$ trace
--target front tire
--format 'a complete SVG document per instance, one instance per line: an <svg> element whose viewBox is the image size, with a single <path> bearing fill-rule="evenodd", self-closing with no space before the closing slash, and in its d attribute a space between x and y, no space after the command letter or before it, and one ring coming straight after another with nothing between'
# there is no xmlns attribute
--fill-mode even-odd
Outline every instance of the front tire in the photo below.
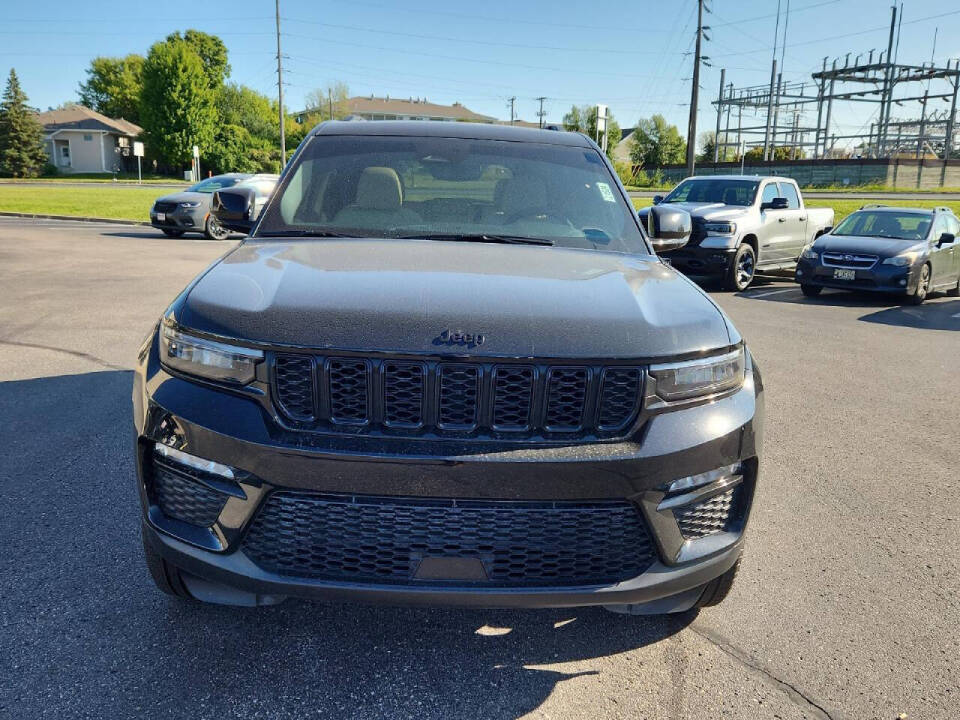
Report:
<svg viewBox="0 0 960 720"><path fill-rule="evenodd" d="M218 241L227 239L230 231L222 227L219 222L211 212L208 216L204 226L204 236L209 239Z"/></svg>
<svg viewBox="0 0 960 720"><path fill-rule="evenodd" d="M703 592L700 598L695 605L696 608L711 607L719 604L725 599L732 589L742 559L738 558L735 564L728 570L724 574L705 584Z"/></svg>
<svg viewBox="0 0 960 720"><path fill-rule="evenodd" d="M924 264L921 269L916 290L907 296L908 302L913 305L919 305L923 303L928 296L931 279L931 269L929 264Z"/></svg>
<svg viewBox="0 0 960 720"><path fill-rule="evenodd" d="M193 599L182 580L179 570L168 562L152 547L147 539L147 529L143 523L141 529L141 536L145 562L152 578L157 588L167 594L180 599Z"/></svg>
<svg viewBox="0 0 960 720"><path fill-rule="evenodd" d="M809 297L815 297L819 296L823 288L820 286L811 285L807 284L801 284L801 290L804 296Z"/></svg>
<svg viewBox="0 0 960 720"><path fill-rule="evenodd" d="M752 282L754 278L756 265L756 254L752 246L746 243L742 243L734 255L725 275L724 284L725 289L739 292L745 290Z"/></svg>

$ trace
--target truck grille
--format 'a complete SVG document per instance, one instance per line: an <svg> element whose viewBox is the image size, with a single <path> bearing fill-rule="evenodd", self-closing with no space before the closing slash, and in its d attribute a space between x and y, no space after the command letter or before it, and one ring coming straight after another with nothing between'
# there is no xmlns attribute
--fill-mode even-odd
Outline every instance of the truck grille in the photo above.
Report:
<svg viewBox="0 0 960 720"><path fill-rule="evenodd" d="M868 269L873 267L877 262L879 258L875 255L855 254L836 252L823 252L822 257L824 265L834 267L858 269Z"/></svg>
<svg viewBox="0 0 960 720"><path fill-rule="evenodd" d="M626 431L637 416L642 395L644 372L638 367L438 361L361 357L319 357L305 354L279 353L273 359L273 400L280 413L298 429L355 433L382 433L399 436L499 437L503 438L615 436Z"/></svg>
<svg viewBox="0 0 960 720"><path fill-rule="evenodd" d="M174 212L177 208L177 203L173 202L156 202L154 206L155 212L170 213Z"/></svg>
<svg viewBox="0 0 960 720"><path fill-rule="evenodd" d="M265 570L283 575L342 581L414 584L420 563L426 558L453 558L479 561L483 569L480 580L429 580L435 582L475 583L485 586L565 586L607 584L626 580L644 572L655 561L655 552L644 522L634 506L625 501L587 502L503 502L338 496L281 491L271 494L254 520L243 543L244 553Z"/></svg>

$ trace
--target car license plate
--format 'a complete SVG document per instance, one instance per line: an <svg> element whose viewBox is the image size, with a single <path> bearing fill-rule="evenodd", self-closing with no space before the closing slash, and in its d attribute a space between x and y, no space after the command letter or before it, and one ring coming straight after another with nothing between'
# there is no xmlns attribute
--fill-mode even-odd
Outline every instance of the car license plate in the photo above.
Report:
<svg viewBox="0 0 960 720"><path fill-rule="evenodd" d="M156 217L158 222L165 222L166 218L166 217L165 213L157 213Z"/></svg>
<svg viewBox="0 0 960 720"><path fill-rule="evenodd" d="M856 276L855 270L849 269L835 269L833 275L834 279L843 280L854 280Z"/></svg>

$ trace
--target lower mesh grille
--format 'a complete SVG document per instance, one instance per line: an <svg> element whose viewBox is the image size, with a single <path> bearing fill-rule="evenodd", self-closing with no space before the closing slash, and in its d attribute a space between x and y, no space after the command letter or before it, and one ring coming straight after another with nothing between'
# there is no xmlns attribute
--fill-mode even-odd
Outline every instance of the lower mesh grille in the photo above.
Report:
<svg viewBox="0 0 960 720"><path fill-rule="evenodd" d="M702 503L681 508L675 511L674 515L679 526L682 534L687 539L695 539L704 537L711 534L727 530L732 518L736 488L733 488Z"/></svg>
<svg viewBox="0 0 960 720"><path fill-rule="evenodd" d="M574 503L493 502L388 498L357 498L287 492L277 492L267 500L249 530L242 549L263 569L280 574L333 580L412 584L423 558L467 558L479 560L488 579L474 582L484 586L568 586L616 583L639 575L654 561L654 550L644 523L636 509L628 502Z"/></svg>
<svg viewBox="0 0 960 720"><path fill-rule="evenodd" d="M209 527L216 521L227 499L225 495L212 490L206 486L188 477L162 462L155 460L153 464L152 483L153 499L167 517L202 527Z"/></svg>

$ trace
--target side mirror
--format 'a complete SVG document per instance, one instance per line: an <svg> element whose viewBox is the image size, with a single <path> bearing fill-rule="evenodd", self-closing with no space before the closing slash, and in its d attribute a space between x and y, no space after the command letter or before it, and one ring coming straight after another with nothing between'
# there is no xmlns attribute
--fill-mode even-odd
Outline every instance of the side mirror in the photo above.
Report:
<svg viewBox="0 0 960 720"><path fill-rule="evenodd" d="M256 222L255 211L255 191L250 187L217 190L214 194L212 202L211 211L224 228L245 234L249 234Z"/></svg>
<svg viewBox="0 0 960 720"><path fill-rule="evenodd" d="M663 207L655 206L649 208L646 216L648 237L657 253L678 249L686 245L692 232L692 220L690 214L683 210L668 205Z"/></svg>
<svg viewBox="0 0 960 720"><path fill-rule="evenodd" d="M940 237L937 243L938 248L939 247L945 244L950 244L954 242L957 237L953 234L948 232L944 232Z"/></svg>
<svg viewBox="0 0 960 720"><path fill-rule="evenodd" d="M652 205L657 205L663 202L664 196L660 195L654 195L652 201Z"/></svg>
<svg viewBox="0 0 960 720"><path fill-rule="evenodd" d="M788 208L788 202L786 198L782 197L776 197L770 202L761 204L761 210L767 209L776 210L783 210Z"/></svg>

